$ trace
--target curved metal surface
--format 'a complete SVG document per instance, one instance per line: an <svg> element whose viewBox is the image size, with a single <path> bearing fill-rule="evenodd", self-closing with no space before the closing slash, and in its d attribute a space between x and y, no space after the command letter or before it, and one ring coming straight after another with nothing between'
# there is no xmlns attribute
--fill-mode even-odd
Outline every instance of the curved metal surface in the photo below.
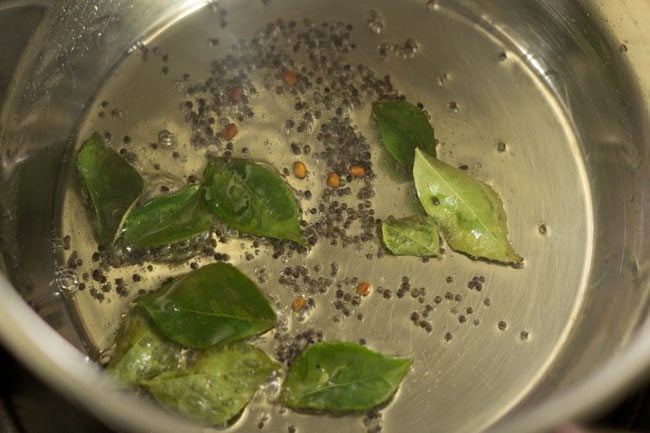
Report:
<svg viewBox="0 0 650 433"><path fill-rule="evenodd" d="M503 270L477 266L496 281L529 288L527 292L502 292L503 306L490 314L507 314L511 323L534 327L534 341L524 353L488 330L472 336L459 329L461 345L426 353L440 358L437 377L444 382L435 390L447 400L432 407L421 400L411 410L397 402L384 431L408 425L419 431L476 431L506 415L490 432L542 432L565 420L590 412L647 372L650 363L650 326L647 320L649 243L643 234L648 222L648 116L646 115L650 78L643 74L649 58L643 28L624 24L650 11L633 1L598 6L590 2L440 1L431 4L437 29L429 31L419 20L411 23L409 30L417 35L432 31L430 41L452 34L445 52L423 44L422 53L411 65L422 65L411 75L396 65L392 75L407 77L403 92L426 102L453 96L463 109L459 115L446 113L447 106L431 107L446 157L472 157L470 152L454 146L455 141L482 141L481 133L471 125L498 125L512 137L528 137L535 146L517 160L527 168L514 176L489 170L494 163L487 156L477 173L490 173L496 184L522 185L519 194L527 191L525 182L540 172L557 178L532 191L540 200L526 204L538 213L512 209L515 221L539 223L539 208L554 209L546 215L558 242L553 252L514 230L514 242L524 246L529 269L514 280ZM72 137L98 125L87 119L99 90L116 99L111 75L142 79L123 56L135 42L158 35L162 44L170 24L202 3L112 1L93 5L78 2L59 2L41 28L19 71L20 76L4 109L0 137L2 139L2 180L6 185L1 233L9 277L1 282L0 336L22 360L54 385L73 396L109 423L133 431L200 431L139 401L110 391L110 385L79 351L104 347L111 335L95 303L78 303L82 324L50 284L56 263L46 254L59 234L60 217L53 199L61 194L57 181L74 141ZM317 19L335 19L341 11L298 1L274 4L264 11L270 15L316 16ZM410 12L425 11L424 4L382 5L389 33L383 37L403 37ZM425 68L434 60L448 67L457 84L435 92L423 91L425 83L434 81L440 69ZM246 18L239 29L234 18L229 31L243 34L269 20L250 13L254 6L240 6ZM348 19L363 27L368 8L360 4L347 7ZM505 73L488 62L503 50L511 60ZM377 328L393 312L381 308L368 319ZM535 274L535 262L556 254L551 267ZM463 362L453 360L465 356L466 362L498 366L463 370ZM451 258L447 264L466 271L463 258ZM576 242L569 251L558 247L568 238ZM629 32L622 43L610 38L622 31ZM363 36L359 44L371 50L374 42ZM430 392L431 388L419 388L414 381L403 388ZM26 298L47 323L33 313L21 298ZM498 347L482 349L485 341L498 342ZM512 89L502 85L504 76L512 79ZM34 172L52 181L32 180ZM229 5L236 18L240 4ZM506 202L518 196L505 190ZM527 127L514 134L523 118ZM611 22L600 22L600 16L613 17ZM135 113L140 103L136 99L130 110ZM425 362L416 363L421 372L426 370ZM572 281L570 288L562 288L562 281ZM143 79L141 89L154 85Z"/></svg>

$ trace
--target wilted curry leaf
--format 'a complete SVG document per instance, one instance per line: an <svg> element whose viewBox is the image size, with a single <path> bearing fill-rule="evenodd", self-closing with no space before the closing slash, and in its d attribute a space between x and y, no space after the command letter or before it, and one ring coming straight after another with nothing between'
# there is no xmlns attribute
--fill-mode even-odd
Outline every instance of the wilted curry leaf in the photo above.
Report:
<svg viewBox="0 0 650 433"><path fill-rule="evenodd" d="M268 302L253 281L230 264L222 263L213 263L179 277L164 286L157 292L137 299L136 303L143 306L161 332L176 343L193 348L202 349L218 344L243 339L267 331L273 327L276 317Z"/></svg>
<svg viewBox="0 0 650 433"><path fill-rule="evenodd" d="M134 209L129 215L122 231L122 237L126 246L136 250L178 242L209 231L213 222L213 216L205 210L199 191L199 186L191 186L174 193L154 198L140 207Z"/></svg>
<svg viewBox="0 0 650 433"><path fill-rule="evenodd" d="M383 100L372 103L372 108L384 146L395 159L409 168L413 166L416 148L420 148L431 155L436 157L436 143L433 130L426 115L420 109L404 100Z"/></svg>
<svg viewBox="0 0 650 433"><path fill-rule="evenodd" d="M126 386L137 386L140 381L151 378L163 372L175 369L178 363L180 352L180 347L165 338L152 326L151 322L141 309L137 308L130 311L117 333L114 353L106 371Z"/></svg>
<svg viewBox="0 0 650 433"><path fill-rule="evenodd" d="M390 220L383 221L382 226L382 236L384 244L394 255L426 256L438 256L440 253L440 243L438 229L438 225L432 217L416 215L392 221Z"/></svg>
<svg viewBox="0 0 650 433"><path fill-rule="evenodd" d="M175 413L191 418L209 425L223 424L235 416L244 408L255 392L280 366L259 349L245 344L235 343L214 349L210 349L200 354L194 365L186 370L167 372L142 383L157 401Z"/></svg>
<svg viewBox="0 0 650 433"><path fill-rule="evenodd" d="M427 213L438 221L441 227L443 236L452 249L465 253L472 257L488 259L504 263L520 264L524 259L517 254L509 242L505 211L498 195L486 184L470 177L459 170L417 149L413 173L419 199Z"/></svg>
<svg viewBox="0 0 650 433"><path fill-rule="evenodd" d="M350 411L367 410L388 400L396 391L401 381L408 371L412 361L407 358L391 358L370 350L360 345L346 342L323 342L312 345L297 357L289 370L283 387L282 398L287 406L298 409L310 409L340 411Z"/></svg>
<svg viewBox="0 0 650 433"><path fill-rule="evenodd" d="M231 158L233 159L220 159L210 162L204 173L203 186L208 210L215 214L222 222L235 229L243 232L280 239L285 239L304 244L300 231L299 209L291 190L279 176L271 170L259 164L243 159Z"/></svg>
<svg viewBox="0 0 650 433"><path fill-rule="evenodd" d="M142 192L144 185L143 179L135 169L112 149L104 145L101 136L95 132L82 146L77 156L77 168L92 203L96 216L95 228L99 242L105 245L111 244L115 239L121 228L128 213Z"/></svg>

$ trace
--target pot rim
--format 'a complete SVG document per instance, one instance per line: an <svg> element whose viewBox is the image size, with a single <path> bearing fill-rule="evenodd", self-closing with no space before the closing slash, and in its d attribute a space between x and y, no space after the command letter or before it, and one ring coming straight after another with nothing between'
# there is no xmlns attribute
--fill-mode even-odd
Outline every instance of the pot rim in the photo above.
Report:
<svg viewBox="0 0 650 433"><path fill-rule="evenodd" d="M121 393L115 383L98 369L94 363L49 326L19 295L4 275L0 274L0 297L3 301L5 314L0 315L0 337L14 355L40 378L64 394L73 398L108 424L132 431L183 432L205 432L204 428L190 423L156 408L137 398ZM566 421L586 416L604 405L633 384L637 379L650 372L650 322L646 321L627 348L611 357L602 369L587 379L564 391L557 397L543 402L490 428L489 433L533 433L546 431Z"/></svg>
<svg viewBox="0 0 650 433"><path fill-rule="evenodd" d="M133 431L152 431L164 433L191 432L203 432L207 429L167 413L139 399L118 391L118 387L93 362L48 325L24 300L4 275L0 273L0 297L3 303L3 312L0 316L0 339L19 360L44 381L67 396L73 398L103 421L115 427ZM493 433L534 433L547 431L563 422L587 416L612 401L646 374L650 373L650 320L646 320L625 348L612 356L593 374L551 398L499 421L487 431Z"/></svg>

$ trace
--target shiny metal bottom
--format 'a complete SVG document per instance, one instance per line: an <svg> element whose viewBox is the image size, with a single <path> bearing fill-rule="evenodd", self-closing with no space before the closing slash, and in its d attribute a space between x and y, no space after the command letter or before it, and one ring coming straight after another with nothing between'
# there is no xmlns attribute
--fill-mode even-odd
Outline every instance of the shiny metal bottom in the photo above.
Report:
<svg viewBox="0 0 650 433"><path fill-rule="evenodd" d="M613 39L596 21L598 11L576 2L547 2L447 0L363 3L297 1L220 1L217 7L227 11L228 27L219 29L211 6L201 11L201 2L122 2L85 7L83 3L57 4L37 34L21 68L2 117L3 199L5 216L1 227L6 273L16 289L51 327L92 358L109 346L115 329L132 296L99 303L86 292L66 293L53 277L66 253L56 241L69 234L82 256L92 253L90 235L79 196L71 192L75 174L70 163L76 144L94 130L110 130L115 137L129 136L134 143L154 142L161 129L177 131L176 141L186 143L189 135L177 106L185 99L156 59L144 63L132 48L137 41L170 54L170 69L200 78L213 58L275 19L350 22L357 49L353 61L392 77L393 84L410 100L425 104L440 142L438 157L455 165L467 165L471 174L492 184L504 201L512 243L527 260L522 270L474 261L448 250L443 259L426 263L410 258L368 260L356 251L323 247L290 263L267 263L268 282L261 285L280 305L289 306L292 294L277 287L277 277L286 264L341 264L340 273L396 290L405 275L413 285L427 287L426 303L433 305L430 334L409 322L411 312L421 307L416 299L386 300L377 294L357 309L364 316L333 322L332 291L316 300L319 306L306 322L289 321L293 331L316 326L329 339L365 339L370 347L388 353L412 356L416 362L393 403L382 411L382 431L475 432L489 428L552 399L597 373L611 355L636 348L629 343L647 316L649 288L647 279L648 243L643 234L647 188L647 126L641 69L628 63L628 44ZM33 365L109 421L141 430L194 431L130 405L126 397L107 394L100 401L91 396L98 380L88 366L76 365L74 351L64 358L47 362L32 360ZM326 417L284 413L258 400L232 430L250 431L263 414L268 414L267 431L286 431L288 423L303 431L365 431L362 416ZM261 96L259 116L264 120L240 136L266 161L281 168L285 155L272 149L290 139L282 129L283 111ZM412 198L408 178L396 178L376 160L377 216L409 214ZM380 57L377 45L415 39L420 49L412 58ZM44 341L45 334L24 334L23 357L63 346ZM373 144L377 138L366 106L351 114L361 133ZM237 243L226 247L236 265L252 275L259 264L239 257ZM650 362L639 357L618 377L624 383ZM106 99L126 115L100 118L98 105ZM26 311L18 317L7 316L5 325L25 327L33 320ZM537 431L562 411L556 411L517 431ZM165 266L154 278L161 279L188 270L186 266ZM382 31L377 34L367 19L372 9L382 18ZM478 275L486 279L480 293L466 284ZM576 399L563 405L569 416L583 409ZM222 41L217 51L205 42L214 36ZM608 392L600 389L592 395L602 402ZM178 166L172 174L181 178L186 167ZM5 339L20 345L5 327ZM7 294L6 309L18 301Z"/></svg>

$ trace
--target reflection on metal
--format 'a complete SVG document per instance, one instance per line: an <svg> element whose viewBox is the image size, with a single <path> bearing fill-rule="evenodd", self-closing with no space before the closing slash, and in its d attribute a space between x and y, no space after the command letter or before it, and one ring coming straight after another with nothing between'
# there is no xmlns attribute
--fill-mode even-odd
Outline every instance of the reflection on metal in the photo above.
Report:
<svg viewBox="0 0 650 433"><path fill-rule="evenodd" d="M492 426L497 433L501 416L513 421L507 432L539 431L562 417L573 416L608 398L618 385L630 383L648 364L647 342L631 340L648 313L650 241L642 234L647 226L648 160L647 75L647 63L632 61L636 46L628 41L626 51L619 50L620 42L596 25L598 11L589 2L442 0L379 1L371 5L383 19L381 33L368 31L369 6L346 1L260 0L219 1L218 7L228 9L228 29L218 32L213 13L193 13L200 2L118 0L91 5L77 1L58 2L39 30L22 65L0 120L5 208L17 222L2 224L3 251L12 258L8 275L29 303L37 304L53 279L55 258L41 254L51 248L50 224L58 237L85 222L60 213L52 198L62 198L69 212L83 212L81 201L65 188L70 178L63 176L76 134L84 135L92 128L90 104L101 98L119 99L130 119L173 116L164 104L176 107L183 97L172 85L162 90L138 56L126 56L135 41L174 48L175 64L193 72L209 67L209 59L277 17L352 22L357 49L354 60L394 77L401 92L427 106L440 140L439 157L455 164L470 164L473 174L492 183L504 199L513 243L527 260L520 271L473 261L454 253L427 265L386 260L372 269L363 258L348 250L331 252L345 264L342 272L362 272L387 285L397 285L403 274L444 297L447 275L455 275L457 288L479 274L487 279L482 293L464 293L467 299L483 306L473 322L461 324L457 314L441 307L430 335L403 323L412 306L369 296L363 324L369 343L377 349L414 356L414 366L395 402L384 412L383 431L474 432ZM28 310L7 281L0 284L0 336L41 375L76 397L109 422L143 431L178 432L182 424L131 399L98 391L105 381ZM106 348L126 301L117 299L106 307L76 293L74 303L35 305L45 318L57 314L57 331L77 344L84 339L90 351ZM311 417L295 416L300 431L364 431L360 418ZM378 176L376 189L391 192L394 202L377 203L378 216L408 208L408 191L388 176ZM418 54L405 60L392 55L383 60L377 54L377 44L416 39ZM358 329L331 326L328 315L316 310L306 322L323 327L331 338L354 338ZM261 128L250 135L251 140L283 140L281 128ZM358 128L368 137L375 137L369 117L357 116ZM152 100L125 98L125 83ZM269 428L285 429L286 417L271 417ZM622 7L602 6L606 13L629 18ZM233 429L249 430L256 420L244 417ZM620 364L600 372L600 368L618 352ZM158 141L158 129L145 126L140 133ZM268 112L267 123L281 125L280 113ZM71 288L76 276L65 273L59 283ZM179 145L184 139L182 129L169 124ZM515 421L532 407L531 422ZM223 41L217 48L206 43L217 34ZM266 271L275 276L282 268L278 262ZM553 402L567 390L570 397Z"/></svg>

